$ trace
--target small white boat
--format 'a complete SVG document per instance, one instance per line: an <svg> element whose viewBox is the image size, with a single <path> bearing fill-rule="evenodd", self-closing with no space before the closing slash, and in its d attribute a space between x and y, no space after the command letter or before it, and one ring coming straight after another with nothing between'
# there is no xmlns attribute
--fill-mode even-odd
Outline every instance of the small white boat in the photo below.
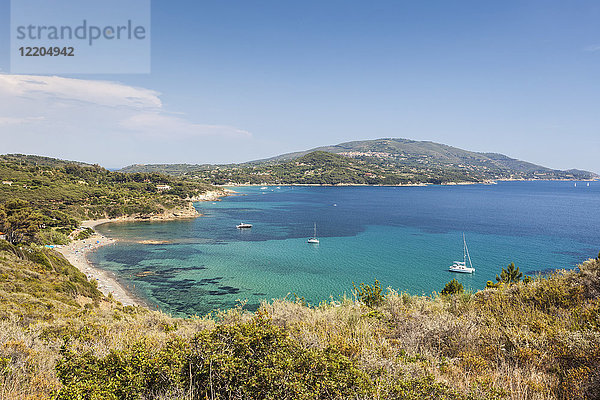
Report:
<svg viewBox="0 0 600 400"><path fill-rule="evenodd" d="M314 228L314 233L313 237L309 238L307 242L307 243L312 244L318 244L320 243L319 240L316 235L316 223L315 221Z"/></svg>
<svg viewBox="0 0 600 400"><path fill-rule="evenodd" d="M235 228L242 229L252 228L252 225L247 223L243 223L243 222L239 224Z"/></svg>
<svg viewBox="0 0 600 400"><path fill-rule="evenodd" d="M463 234L463 241L464 245L463 254L463 261L456 261L447 269L451 272L464 273L471 273L475 272L475 268L473 268L468 249L466 242L464 232ZM467 258L469 262L469 268L466 264Z"/></svg>
<svg viewBox="0 0 600 400"><path fill-rule="evenodd" d="M269 189L266 187L264 186L259 189L264 190Z"/></svg>

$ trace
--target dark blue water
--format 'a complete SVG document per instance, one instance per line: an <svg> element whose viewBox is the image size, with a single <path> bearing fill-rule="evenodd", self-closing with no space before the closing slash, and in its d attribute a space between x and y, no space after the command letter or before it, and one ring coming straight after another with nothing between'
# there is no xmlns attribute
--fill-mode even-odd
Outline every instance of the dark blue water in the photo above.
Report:
<svg viewBox="0 0 600 400"><path fill-rule="evenodd" d="M103 234L123 240L118 244L99 249L91 259L101 267L113 271L139 295L166 311L178 315L203 314L214 309L232 307L238 300L247 300L249 309L256 308L261 300L282 297L294 293L315 304L350 293L354 282L372 282L376 277L385 286L415 294L426 294L441 290L447 281L457 277L467 288L476 290L484 287L487 280L493 280L500 268L513 262L526 273L533 274L559 268L571 268L587 258L596 257L600 248L600 182L580 183L575 187L573 182L504 182L496 185L401 187L271 187L263 190L257 187L235 188L239 194L214 203L206 202L195 204L204 217L188 221L109 224L98 228ZM446 268L454 261L462 259L462 235L464 231L476 272L472 275L449 273ZM307 245L306 238L312 235L314 221L318 226L319 245ZM241 221L253 223L252 230L239 230L234 227ZM149 239L167 242L153 245L138 243Z"/></svg>

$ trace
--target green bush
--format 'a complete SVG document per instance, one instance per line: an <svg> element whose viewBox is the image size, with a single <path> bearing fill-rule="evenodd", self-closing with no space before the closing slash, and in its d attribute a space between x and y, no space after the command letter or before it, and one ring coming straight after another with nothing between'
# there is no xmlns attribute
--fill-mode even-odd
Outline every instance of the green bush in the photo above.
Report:
<svg viewBox="0 0 600 400"><path fill-rule="evenodd" d="M137 342L122 350L112 350L109 354L102 358L93 355L89 352L77 353L72 349L66 347L61 350L61 357L56 368L58 378L64 385L56 396L56 400L131 400L145 398L152 398L168 392L174 388L181 386L181 378L186 355L189 351L182 340L174 338L165 343L162 348L155 350L155 344L148 341Z"/></svg>
<svg viewBox="0 0 600 400"><path fill-rule="evenodd" d="M48 270L52 270L53 266L51 261L47 255L43 251L30 247L26 247L23 252L24 258L35 263L45 266Z"/></svg>
<svg viewBox="0 0 600 400"><path fill-rule="evenodd" d="M360 284L358 288L353 284L354 289L356 297L362 302L369 307L376 307L382 305L385 298L383 294L383 290L381 286L379 281L375 278L374 284L370 285L363 283Z"/></svg>
<svg viewBox="0 0 600 400"><path fill-rule="evenodd" d="M221 325L214 329L200 332L189 341L174 337L161 347L149 341L138 342L122 350L114 350L102 359L87 352L79 353L69 348L63 348L57 367L57 375L63 386L56 396L56 400L129 399L150 399L172 392L186 392L191 399L330 399L349 398L368 390L368 380L352 361L331 347L323 349L307 349L289 337L285 331L271 324L269 320L259 313L249 322L230 325Z"/></svg>
<svg viewBox="0 0 600 400"><path fill-rule="evenodd" d="M473 397L463 395L449 387L445 384L435 381L433 377L427 375L427 377L416 379L400 380L395 383L387 398L391 400L411 400L440 399L449 400L470 399Z"/></svg>
<svg viewBox="0 0 600 400"><path fill-rule="evenodd" d="M66 234L62 231L51 229L49 230L42 230L36 234L36 242L46 245L46 244L51 245L67 245L70 241L68 234Z"/></svg>
<svg viewBox="0 0 600 400"><path fill-rule="evenodd" d="M442 295L449 295L460 294L464 292L464 288L462 284L455 279L453 279L445 285L444 289L439 293Z"/></svg>
<svg viewBox="0 0 600 400"><path fill-rule="evenodd" d="M133 215L149 216L169 210L187 206L189 202L185 200L213 188L206 183L154 173L130 174L109 171L97 166L74 165L58 160L45 160L43 165L38 164L39 159L34 156L0 156L0 180L6 179L19 183L11 186L0 184L0 231L4 232L11 243L29 242L35 238L42 239L43 244L62 244L46 234L37 235L40 230L55 229L66 235L74 230L80 220ZM157 184L168 184L174 188L174 193L161 192L156 189Z"/></svg>
<svg viewBox="0 0 600 400"><path fill-rule="evenodd" d="M89 238L96 232L91 228L85 228L79 232L75 237L75 240L84 240Z"/></svg>
<svg viewBox="0 0 600 400"><path fill-rule="evenodd" d="M367 380L351 360L339 353L336 349L329 347L323 350L303 348L298 342L291 339L285 331L273 325L259 314L250 323L231 325L221 325L212 331L199 333L192 343L193 353L190 359L193 383L198 398L228 399L233 398L264 399L331 399L353 397L365 389Z"/></svg>
<svg viewBox="0 0 600 400"><path fill-rule="evenodd" d="M511 285L516 283L520 281L523 277L523 273L519 271L519 267L515 267L515 263L512 263L507 266L507 268L501 268L501 274L496 276L496 284L491 281L487 281L486 288L492 288L499 287L503 285ZM527 283L531 281L531 278L527 277Z"/></svg>

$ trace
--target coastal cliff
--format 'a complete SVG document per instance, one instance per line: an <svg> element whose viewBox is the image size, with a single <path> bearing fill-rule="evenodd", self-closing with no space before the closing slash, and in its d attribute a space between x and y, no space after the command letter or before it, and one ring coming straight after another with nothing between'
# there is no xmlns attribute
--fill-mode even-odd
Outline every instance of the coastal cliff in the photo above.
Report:
<svg viewBox="0 0 600 400"><path fill-rule="evenodd" d="M203 193L192 196L185 199L193 202L200 201L220 201L221 198L228 196L235 192L229 189L221 189L217 190L210 190Z"/></svg>
<svg viewBox="0 0 600 400"><path fill-rule="evenodd" d="M195 218L201 215L195 208L192 201L189 201L186 205L178 207L166 209L161 212L146 214L141 213L119 217L109 221L164 221L180 219L184 219Z"/></svg>

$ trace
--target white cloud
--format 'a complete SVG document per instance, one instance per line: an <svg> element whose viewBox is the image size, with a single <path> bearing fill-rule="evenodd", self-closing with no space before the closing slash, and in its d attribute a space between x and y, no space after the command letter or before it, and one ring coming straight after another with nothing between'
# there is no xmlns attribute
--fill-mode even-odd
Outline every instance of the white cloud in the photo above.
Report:
<svg viewBox="0 0 600 400"><path fill-rule="evenodd" d="M157 137L162 137L183 136L188 137L203 136L248 137L252 136L249 132L229 126L223 125L212 125L192 123L182 118L176 116L158 113L139 113L121 122L121 126L126 129L143 133Z"/></svg>
<svg viewBox="0 0 600 400"><path fill-rule="evenodd" d="M179 156L178 149L193 147L193 141L202 142L205 154L212 154L205 144L223 147L223 143L251 138L250 132L224 124L209 124L191 120L183 114L165 108L158 91L130 86L116 82L76 79L53 76L36 76L0 74L0 153L19 152L58 156L101 162L105 159L112 164L119 163L160 161L163 156L173 160Z"/></svg>
<svg viewBox="0 0 600 400"><path fill-rule="evenodd" d="M7 95L17 97L35 99L44 99L52 101L58 100L80 102L111 107L152 108L160 109L162 105L158 92L146 89L129 86L113 82L75 79L52 76L4 75L0 75L0 95Z"/></svg>

